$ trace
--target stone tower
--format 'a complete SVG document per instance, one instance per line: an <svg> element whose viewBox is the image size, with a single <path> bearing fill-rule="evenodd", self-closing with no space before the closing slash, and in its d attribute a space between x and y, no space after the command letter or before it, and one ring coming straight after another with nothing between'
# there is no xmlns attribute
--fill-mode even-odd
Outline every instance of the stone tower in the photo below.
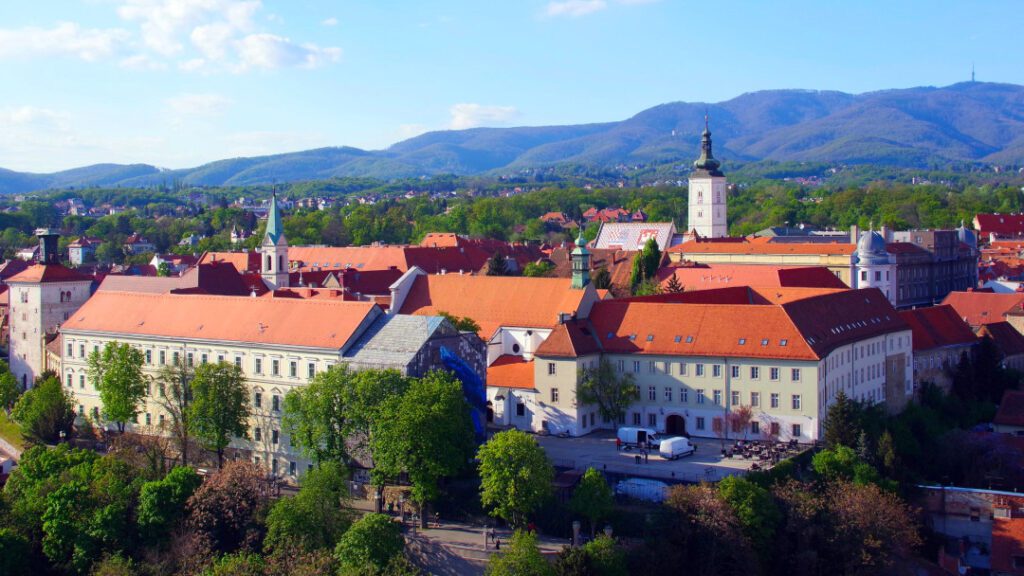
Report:
<svg viewBox="0 0 1024 576"><path fill-rule="evenodd" d="M708 119L705 115L705 129L702 134L701 155L694 163L694 169L689 178L688 223L688 231L694 231L702 238L717 238L727 236L727 181L720 169L720 162L713 158L711 135L708 125Z"/></svg>
<svg viewBox="0 0 1024 576"><path fill-rule="evenodd" d="M270 289L289 288L289 271L288 244L283 231L283 227L275 191L272 197L271 204L269 209L266 230L260 247L261 257L261 277Z"/></svg>

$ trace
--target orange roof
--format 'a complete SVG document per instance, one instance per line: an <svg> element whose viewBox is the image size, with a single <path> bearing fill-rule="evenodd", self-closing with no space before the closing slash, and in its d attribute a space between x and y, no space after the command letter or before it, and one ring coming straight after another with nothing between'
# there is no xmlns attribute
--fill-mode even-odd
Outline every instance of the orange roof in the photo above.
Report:
<svg viewBox="0 0 1024 576"><path fill-rule="evenodd" d="M996 425L1016 426L1024 427L1024 391L1012 390L1005 390L993 421Z"/></svg>
<svg viewBox="0 0 1024 576"><path fill-rule="evenodd" d="M878 289L845 290L779 289L768 290L770 298L778 297L776 302L753 289L731 289L690 293L701 296L694 302L685 302L685 295L600 301L594 304L589 316L589 324L605 352L665 355L755 357L808 360L819 360L837 347L869 337L909 328ZM552 345L542 344L536 355L572 355L571 351L554 340ZM722 303L713 303L714 292L721 292ZM744 291L749 294L746 301L739 301Z"/></svg>
<svg viewBox="0 0 1024 576"><path fill-rule="evenodd" d="M231 263L239 272L256 271L260 271L260 254L254 250L247 252L205 252L199 259L198 264L203 264L215 261Z"/></svg>
<svg viewBox="0 0 1024 576"><path fill-rule="evenodd" d="M698 266L664 267L659 270L657 276L662 286L666 285L670 277L674 275L685 290L700 290L730 286L778 286L782 287L797 286L844 289L848 287L827 268L815 266L803 267L784 267L760 265L708 265Z"/></svg>
<svg viewBox="0 0 1024 576"><path fill-rule="evenodd" d="M91 281L92 277L80 273L70 269L60 264L35 264L7 279L8 283L20 282L35 283L60 282Z"/></svg>
<svg viewBox="0 0 1024 576"><path fill-rule="evenodd" d="M911 326L913 347L914 351L928 350L948 346L971 344L977 342L977 337L966 322L960 317L952 306L946 305L899 311L900 316Z"/></svg>
<svg viewBox="0 0 1024 576"><path fill-rule="evenodd" d="M666 252L670 252L686 254L709 253L738 254L775 254L784 255L788 254L851 255L855 252L857 246L847 243L810 243L784 242L721 242L713 240L691 240L667 249Z"/></svg>
<svg viewBox="0 0 1024 576"><path fill-rule="evenodd" d="M995 344L1004 357L1024 355L1024 336L1013 327L1009 322L1004 321L1002 322L994 322L983 325L978 332L979 337L987 337Z"/></svg>
<svg viewBox="0 0 1024 576"><path fill-rule="evenodd" d="M997 517L993 518L992 528L991 561L991 569L994 574L1021 574L1021 569L1017 567L1016 558L1024 556L1024 518L1018 517L1012 517L1020 514L1015 510L1011 510L1011 518Z"/></svg>
<svg viewBox="0 0 1024 576"><path fill-rule="evenodd" d="M439 232L427 233L419 244L422 247L457 247L463 244L461 237L455 233Z"/></svg>
<svg viewBox="0 0 1024 576"><path fill-rule="evenodd" d="M282 298L259 298L227 296L157 294L100 291L88 300L62 327L63 333L80 331L173 338L272 344L341 350L353 339L361 325L372 315L380 314L380 310L372 303Z"/></svg>
<svg viewBox="0 0 1024 576"><path fill-rule="evenodd" d="M1003 321L1007 312L1024 302L1024 293L1000 293L972 291L970 292L950 292L942 302L953 307L961 318L974 328L986 324Z"/></svg>
<svg viewBox="0 0 1024 576"><path fill-rule="evenodd" d="M363 270L381 270L393 267L403 271L408 270L408 264L406 256L406 246L361 246L359 247L290 247L289 252L289 259L300 263L300 271L316 268L342 269L348 267Z"/></svg>
<svg viewBox="0 0 1024 576"><path fill-rule="evenodd" d="M571 289L571 279L489 276L447 275L423 275L416 278L400 310L401 314L437 315L442 311L460 317L471 318L480 325L479 335L486 341L502 326L538 328L554 328L558 323L560 313L572 314L577 312L587 291Z"/></svg>
<svg viewBox="0 0 1024 576"><path fill-rule="evenodd" d="M487 385L493 387L499 387L519 389L534 389L534 365L532 361L526 361L522 356L508 355L501 355L487 369Z"/></svg>
<svg viewBox="0 0 1024 576"><path fill-rule="evenodd" d="M573 358L601 352L600 344L595 337L592 325L585 321L570 321L557 326L538 348L537 353L547 357L564 357Z"/></svg>

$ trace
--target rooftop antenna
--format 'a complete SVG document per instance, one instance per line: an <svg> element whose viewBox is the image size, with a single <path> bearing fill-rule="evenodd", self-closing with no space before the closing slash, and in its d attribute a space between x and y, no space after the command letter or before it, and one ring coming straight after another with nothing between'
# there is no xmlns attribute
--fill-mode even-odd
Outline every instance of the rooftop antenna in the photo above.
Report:
<svg viewBox="0 0 1024 576"><path fill-rule="evenodd" d="M975 66L973 62L972 61L971 76L971 82L974 83L975 81Z"/></svg>

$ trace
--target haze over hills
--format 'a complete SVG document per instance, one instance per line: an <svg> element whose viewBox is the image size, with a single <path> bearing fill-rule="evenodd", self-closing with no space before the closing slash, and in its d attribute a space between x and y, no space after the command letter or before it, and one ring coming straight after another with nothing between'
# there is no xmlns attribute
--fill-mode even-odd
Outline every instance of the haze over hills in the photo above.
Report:
<svg viewBox="0 0 1024 576"><path fill-rule="evenodd" d="M175 181L199 185L240 185L353 176L390 178L452 173L461 175L505 172L570 163L609 167L621 164L691 161L697 154L705 109L710 113L716 156L726 160L820 161L850 164L871 163L893 166L916 167L954 162L1024 164L1024 85L972 82L939 88L927 87L882 91L855 95L832 91L774 90L749 93L715 104L675 102L656 106L623 121L568 126L489 128L430 132L398 143L383 151L367 151L349 147L325 148L261 157L226 159L189 169L163 170L151 165L100 164L49 174L21 173L0 169L0 192L9 193L74 186L143 186Z"/></svg>

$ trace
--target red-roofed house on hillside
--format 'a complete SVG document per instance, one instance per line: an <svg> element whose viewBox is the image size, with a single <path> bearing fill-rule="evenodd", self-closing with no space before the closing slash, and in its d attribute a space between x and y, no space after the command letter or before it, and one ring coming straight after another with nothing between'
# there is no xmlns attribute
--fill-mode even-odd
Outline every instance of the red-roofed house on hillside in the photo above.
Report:
<svg viewBox="0 0 1024 576"><path fill-rule="evenodd" d="M45 348L48 340L73 313L90 298L93 278L61 265L58 250L58 234L45 229L37 230L39 240L39 263L31 266L8 279L10 320L9 324L10 342L10 369L24 389L28 389L45 368L46 353Z"/></svg>
<svg viewBox="0 0 1024 576"><path fill-rule="evenodd" d="M587 317L560 323L534 354L534 384L543 404L525 407L531 414L530 429L581 435L598 428L613 428L621 424L650 427L668 434L714 435L714 421L745 405L752 408L756 417L747 429L729 431L732 438L769 436L808 442L820 439L822 419L839 390L860 401L899 408L913 392L911 329L877 288L856 290L736 287L650 297L595 302ZM619 373L632 375L640 391L640 400L627 409L622 421L608 421L595 406L578 404L576 375L581 368L594 366L606 359Z"/></svg>
<svg viewBox="0 0 1024 576"><path fill-rule="evenodd" d="M1014 390L1006 390L1002 397L996 414L993 420L994 428L996 432L1018 435L1024 435L1024 391Z"/></svg>
<svg viewBox="0 0 1024 576"><path fill-rule="evenodd" d="M156 250L155 245L147 239L136 233L131 235L125 240L124 247L125 251L133 255L155 252Z"/></svg>
<svg viewBox="0 0 1024 576"><path fill-rule="evenodd" d="M970 291L966 292L952 292L943 300L942 304L951 306L962 319L977 331L983 325L1007 320L1007 316L1014 308L1019 308L1024 299L1024 293L998 293L979 291Z"/></svg>
<svg viewBox="0 0 1024 576"><path fill-rule="evenodd" d="M910 310L900 311L900 316L910 325L913 336L914 370L915 394L923 383L930 382L949 392L952 382L951 374L965 354L970 355L977 342L977 337L969 326L950 305L941 305Z"/></svg>
<svg viewBox="0 0 1024 576"><path fill-rule="evenodd" d="M1024 237L1024 214L1005 214L993 213L991 214L977 214L973 220L972 224L980 240L987 242L991 239L1011 239Z"/></svg>

